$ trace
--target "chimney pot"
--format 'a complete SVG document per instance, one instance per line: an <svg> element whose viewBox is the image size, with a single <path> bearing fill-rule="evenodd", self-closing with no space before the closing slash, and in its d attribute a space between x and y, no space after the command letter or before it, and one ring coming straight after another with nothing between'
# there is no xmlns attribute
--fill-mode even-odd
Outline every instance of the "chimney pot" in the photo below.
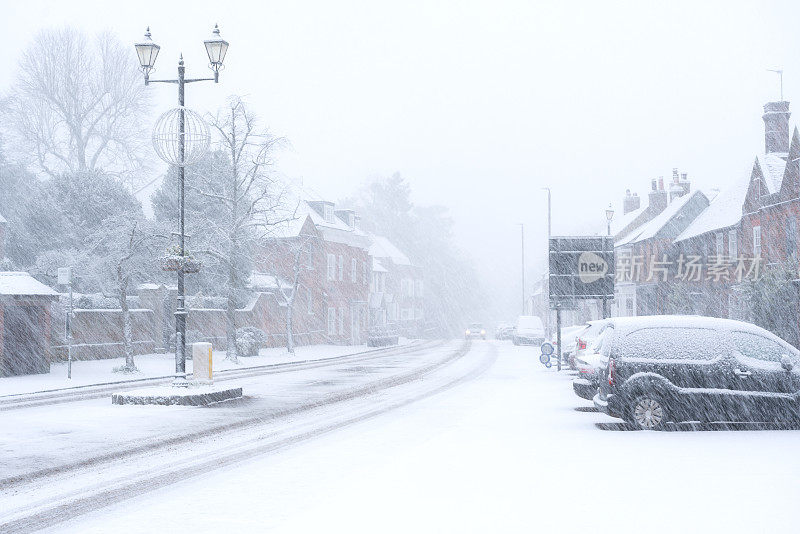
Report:
<svg viewBox="0 0 800 534"><path fill-rule="evenodd" d="M781 153L788 152L790 140L789 135L789 122L790 114L788 101L779 101L777 102L769 102L764 105L764 114L762 118L765 124L765 153Z"/></svg>

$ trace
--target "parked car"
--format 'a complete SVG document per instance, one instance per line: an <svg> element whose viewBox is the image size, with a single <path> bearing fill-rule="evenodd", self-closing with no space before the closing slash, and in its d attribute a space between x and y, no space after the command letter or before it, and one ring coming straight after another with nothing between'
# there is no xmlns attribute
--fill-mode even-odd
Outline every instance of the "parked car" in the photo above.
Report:
<svg viewBox="0 0 800 534"><path fill-rule="evenodd" d="M752 421L759 422L800 421L800 352L780 338L757 326L739 321L695 316L652 316L609 319L608 331L602 338L600 353L609 360L601 377L599 391L594 397L594 404L601 411L624 420L642 429L661 430L670 422L692 421L711 422L729 422Z"/></svg>
<svg viewBox="0 0 800 534"><path fill-rule="evenodd" d="M562 353L562 361L568 363L571 368L575 369L574 358L576 350L577 335L586 329L588 325L582 324L584 325L574 325L562 328L561 331ZM555 335L554 338L551 342L557 350L557 338Z"/></svg>
<svg viewBox="0 0 800 534"><path fill-rule="evenodd" d="M519 316L513 338L514 345L526 344L535 345L539 346L545 342L545 336L543 324L540 318L536 316Z"/></svg>
<svg viewBox="0 0 800 534"><path fill-rule="evenodd" d="M581 350L581 355L574 358L575 365L578 375L573 381L573 390L578 396L587 400L592 400L598 389L600 380L604 369L606 368L608 361L600 352L600 347L602 343L602 339L607 330L604 330Z"/></svg>
<svg viewBox="0 0 800 534"><path fill-rule="evenodd" d="M471 323L465 330L465 339L477 338L486 339L486 331L481 323Z"/></svg>
<svg viewBox="0 0 800 534"><path fill-rule="evenodd" d="M506 324L501 324L496 327L495 332L495 339L500 340L507 340L512 339L515 326Z"/></svg>
<svg viewBox="0 0 800 534"><path fill-rule="evenodd" d="M574 349L567 360L570 367L574 369L578 368L578 360L594 353L593 349L594 341L598 338L605 328L607 324L607 320L597 320L587 322L584 327L575 337Z"/></svg>

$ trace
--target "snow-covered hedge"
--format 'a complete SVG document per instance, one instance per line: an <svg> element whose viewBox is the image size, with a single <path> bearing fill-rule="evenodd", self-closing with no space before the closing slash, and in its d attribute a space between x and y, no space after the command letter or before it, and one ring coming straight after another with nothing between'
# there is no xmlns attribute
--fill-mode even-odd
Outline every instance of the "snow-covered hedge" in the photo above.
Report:
<svg viewBox="0 0 800 534"><path fill-rule="evenodd" d="M239 356L257 356L260 348L264 347L267 343L268 337L266 333L259 329L254 327L243 327L236 330L236 341L237 351Z"/></svg>

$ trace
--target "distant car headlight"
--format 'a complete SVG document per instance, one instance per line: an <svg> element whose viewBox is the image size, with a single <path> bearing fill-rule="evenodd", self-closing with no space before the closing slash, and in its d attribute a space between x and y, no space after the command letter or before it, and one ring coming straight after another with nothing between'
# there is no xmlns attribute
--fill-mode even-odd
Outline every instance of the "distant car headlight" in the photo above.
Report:
<svg viewBox="0 0 800 534"><path fill-rule="evenodd" d="M485 330L481 330L481 335L485 335L486 331L485 333Z"/></svg>
<svg viewBox="0 0 800 534"><path fill-rule="evenodd" d="M468 329L465 331L465 335L470 335L471 333L472 332Z"/></svg>

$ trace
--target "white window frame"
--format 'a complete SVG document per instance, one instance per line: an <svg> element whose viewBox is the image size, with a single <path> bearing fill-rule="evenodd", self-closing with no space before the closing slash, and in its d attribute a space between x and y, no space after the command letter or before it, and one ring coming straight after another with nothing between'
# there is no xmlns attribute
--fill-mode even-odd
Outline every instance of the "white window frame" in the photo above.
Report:
<svg viewBox="0 0 800 534"><path fill-rule="evenodd" d="M338 265L339 271L338 276L338 280L341 281L343 280L343 269L344 271L343 255L339 255L338 258Z"/></svg>
<svg viewBox="0 0 800 534"><path fill-rule="evenodd" d="M715 236L716 240L716 254L718 258L724 255L724 232L716 232Z"/></svg>
<svg viewBox="0 0 800 534"><path fill-rule="evenodd" d="M735 260L738 254L737 230L733 229L728 232L728 252L731 259Z"/></svg>
<svg viewBox="0 0 800 534"><path fill-rule="evenodd" d="M756 256L761 256L762 247L761 232L761 226L760 225L756 226L753 226L753 254Z"/></svg>
<svg viewBox="0 0 800 534"><path fill-rule="evenodd" d="M328 335L336 335L336 309L330 306L328 309L327 317Z"/></svg>
<svg viewBox="0 0 800 534"><path fill-rule="evenodd" d="M327 256L327 279L330 281L334 281L336 278L336 258L334 254L329 253Z"/></svg>
<svg viewBox="0 0 800 534"><path fill-rule="evenodd" d="M362 271L363 283L365 286L368 285L369 279L368 273L367 262L366 261L362 261Z"/></svg>
<svg viewBox="0 0 800 534"><path fill-rule="evenodd" d="M333 223L334 221L334 209L332 205L328 204L324 204L323 211L324 220L328 223Z"/></svg>
<svg viewBox="0 0 800 534"><path fill-rule="evenodd" d="M344 314L345 316L344 310L346 310L342 307L339 308L338 319L338 326L339 336L344 335Z"/></svg>
<svg viewBox="0 0 800 534"><path fill-rule="evenodd" d="M351 282L356 284L357 280L357 273L358 263L356 259L352 257L351 262Z"/></svg>

